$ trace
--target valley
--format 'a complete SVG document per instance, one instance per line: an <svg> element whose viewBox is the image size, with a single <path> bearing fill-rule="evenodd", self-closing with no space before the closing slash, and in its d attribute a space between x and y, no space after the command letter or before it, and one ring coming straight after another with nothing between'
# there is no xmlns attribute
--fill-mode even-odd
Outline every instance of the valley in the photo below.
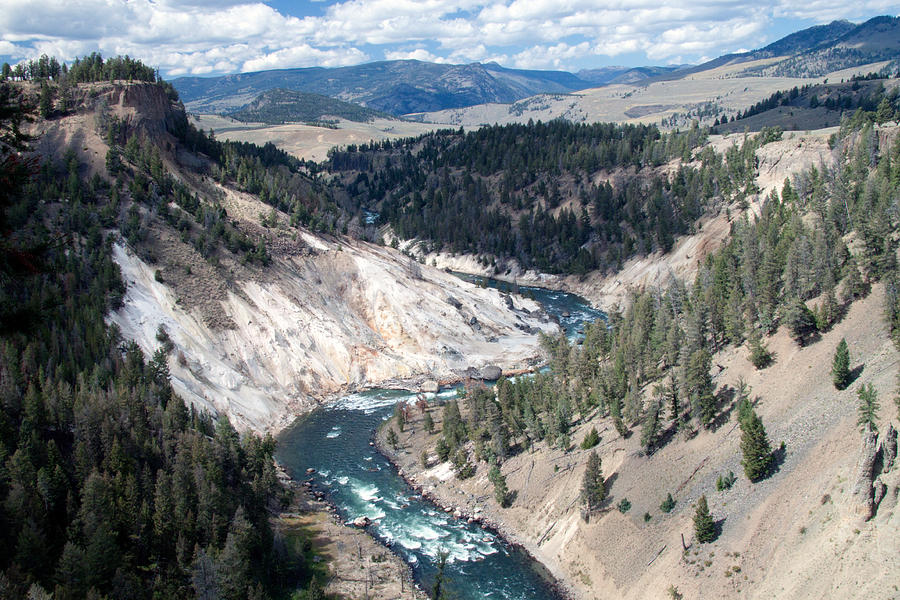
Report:
<svg viewBox="0 0 900 600"><path fill-rule="evenodd" d="M0 596L12 598L454 598L895 598L899 565L896 442L900 349L900 108L894 16L855 24L840 20L803 30L766 46L693 65L571 72L389 60L354 66L300 68L163 81L159 72L128 56L103 59L97 52L68 64L44 58L3 74L0 89L0 534L14 542L0 551Z"/></svg>

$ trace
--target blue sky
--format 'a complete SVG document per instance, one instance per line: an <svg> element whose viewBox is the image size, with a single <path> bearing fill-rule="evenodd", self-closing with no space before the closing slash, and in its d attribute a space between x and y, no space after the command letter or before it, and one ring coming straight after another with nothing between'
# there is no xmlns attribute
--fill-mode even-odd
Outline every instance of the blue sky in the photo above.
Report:
<svg viewBox="0 0 900 600"><path fill-rule="evenodd" d="M105 55L128 54L160 69L166 77L219 74L292 67L350 65L379 60L410 58L439 62L460 63L493 61L514 68L579 70L614 65L654 65L696 63L729 52L757 48L797 30L839 18L859 22L876 15L900 13L900 0L759 0L755 2L718 0L349 0L248 2L233 0L4 0L0 15L0 60L14 63L45 53L69 60L98 50Z"/></svg>

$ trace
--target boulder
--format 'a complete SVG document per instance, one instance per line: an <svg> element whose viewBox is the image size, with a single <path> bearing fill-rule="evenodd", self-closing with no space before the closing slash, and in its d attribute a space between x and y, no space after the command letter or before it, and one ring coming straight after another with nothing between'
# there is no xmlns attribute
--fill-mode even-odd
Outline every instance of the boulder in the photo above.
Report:
<svg viewBox="0 0 900 600"><path fill-rule="evenodd" d="M356 527L363 528L369 525L371 522L369 518L365 516L361 516L356 518L352 521L352 525Z"/></svg>
<svg viewBox="0 0 900 600"><path fill-rule="evenodd" d="M422 383L421 388L422 393L437 393L439 390L439 385L437 381L433 380L427 380Z"/></svg>
<svg viewBox="0 0 900 600"><path fill-rule="evenodd" d="M448 296L445 301L452 306L457 309L461 309L462 308L462 304L459 300L452 296Z"/></svg>
<svg viewBox="0 0 900 600"><path fill-rule="evenodd" d="M495 365L487 365L480 370L480 378L483 380L496 380L500 378L502 374L502 370L499 366Z"/></svg>

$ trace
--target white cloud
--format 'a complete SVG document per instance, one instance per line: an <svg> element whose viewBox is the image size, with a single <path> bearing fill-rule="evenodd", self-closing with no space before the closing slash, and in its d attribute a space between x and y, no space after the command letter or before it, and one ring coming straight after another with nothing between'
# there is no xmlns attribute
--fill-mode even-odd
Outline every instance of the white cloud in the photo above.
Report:
<svg viewBox="0 0 900 600"><path fill-rule="evenodd" d="M450 62L445 58L434 54L423 48L417 48L412 50L402 50L386 51L384 55L385 60L415 60L427 62L442 63Z"/></svg>
<svg viewBox="0 0 900 600"><path fill-rule="evenodd" d="M812 0L803 4L784 0L762 0L754 4L733 0L543 0L344 0L325 8L322 15L301 18L285 15L258 0L5 0L0 16L0 55L19 58L48 53L68 60L95 50L108 54L129 53L173 76L289 67L347 65L377 58L413 58L437 62L495 61L521 67L560 68L603 62L604 57L643 53L651 61L695 60L742 48L754 48L772 41L764 33L774 20L795 18L821 23L837 18L861 19L874 14L898 12L897 0Z"/></svg>

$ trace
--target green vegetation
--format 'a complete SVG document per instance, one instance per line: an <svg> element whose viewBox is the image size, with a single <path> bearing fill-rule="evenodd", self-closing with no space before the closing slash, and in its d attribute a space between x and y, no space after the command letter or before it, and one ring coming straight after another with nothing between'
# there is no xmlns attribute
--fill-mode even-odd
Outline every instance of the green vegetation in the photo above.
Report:
<svg viewBox="0 0 900 600"><path fill-rule="evenodd" d="M277 88L263 92L252 102L239 110L228 115L237 120L247 122L261 122L269 124L280 124L286 122L321 123L326 118L338 118L359 122L367 122L379 117L393 118L390 115L355 104L318 94Z"/></svg>
<svg viewBox="0 0 900 600"><path fill-rule="evenodd" d="M662 512L667 513L671 512L675 508L676 502L670 493L668 493L666 498L661 504L659 508Z"/></svg>
<svg viewBox="0 0 900 600"><path fill-rule="evenodd" d="M386 435L386 440L390 446L394 451L397 451L399 447L399 442L398 437L396 431L393 427L389 427L388 431Z"/></svg>
<svg viewBox="0 0 900 600"><path fill-rule="evenodd" d="M599 508L606 496L606 492L605 483L602 472L601 461L596 451L592 451L589 455L585 471L582 482L581 494L582 500L589 512Z"/></svg>
<svg viewBox="0 0 900 600"><path fill-rule="evenodd" d="M751 481L757 481L767 475L772 461L772 453L762 421L751 407L748 414L740 419L741 437L741 449L743 456L742 464L746 475Z"/></svg>
<svg viewBox="0 0 900 600"><path fill-rule="evenodd" d="M832 364L832 373L833 383L836 389L841 390L845 389L850 384L850 359L848 347L845 339L842 338L835 351Z"/></svg>
<svg viewBox="0 0 900 600"><path fill-rule="evenodd" d="M620 513L624 514L628 512L632 506L630 502L627 498L623 498L617 505L617 509Z"/></svg>
<svg viewBox="0 0 900 600"><path fill-rule="evenodd" d="M729 472L726 476L719 475L716 481L716 491L724 491L729 489L733 486L737 479L733 472L729 470Z"/></svg>
<svg viewBox="0 0 900 600"><path fill-rule="evenodd" d="M613 270L632 255L670 249L677 235L693 231L697 219L713 204L742 196L752 189L753 152L763 139L750 139L742 147L730 149L724 157L708 149L699 154L700 167L681 166L672 176L663 176L655 168L674 157L689 159L693 150L705 140L706 132L695 128L681 133L662 134L654 127L604 124L578 125L561 120L543 123L486 127L470 132L442 131L408 140L378 142L330 152L328 167L340 176L354 204L380 213L380 223L388 223L401 238L417 237L427 242L427 249L487 255L486 261L514 259L524 266L548 272L584 273L595 268ZM591 177L602 169L638 167L638 175L627 177L623 186L590 183Z"/></svg>
<svg viewBox="0 0 900 600"><path fill-rule="evenodd" d="M702 495L696 505L695 513L693 519L695 536L698 542L705 543L714 541L717 536L716 526L709 511L706 495Z"/></svg>
<svg viewBox="0 0 900 600"><path fill-rule="evenodd" d="M52 593L55 598L110 597L153 598L190 598L213 595L222 598L281 597L308 581L311 571L304 559L275 544L268 513L280 494L271 457L276 445L270 436L239 435L223 415L217 419L186 406L170 386L165 338L149 362L135 343L124 340L103 320L108 310L119 307L126 287L110 254L116 228L126 229L132 216L116 202L117 188L101 180L81 181L78 160L71 152L62 165L29 163L21 153L24 143L15 126L26 115L15 91L0 83L0 177L4 182L0 196L0 402L0 537L0 584L9 598Z"/></svg>
<svg viewBox="0 0 900 600"><path fill-rule="evenodd" d="M596 427L592 427L590 431L586 434L583 440L580 445L581 449L587 450L596 446L600 442L600 437L596 429Z"/></svg>
<svg viewBox="0 0 900 600"><path fill-rule="evenodd" d="M497 465L493 465L489 471L488 477L494 486L495 499L501 507L505 507L509 506L510 496L505 477L501 472Z"/></svg>
<svg viewBox="0 0 900 600"><path fill-rule="evenodd" d="M870 382L859 387L857 391L859 402L857 423L863 431L870 429L873 431L878 431L877 423L880 406L877 396L877 392Z"/></svg>
<svg viewBox="0 0 900 600"><path fill-rule="evenodd" d="M82 58L76 58L71 65L63 64L56 58L43 54L39 58L20 63L8 70L5 68L1 80L44 80L65 81L71 84L119 80L157 82L158 77L154 69L145 65L139 60L119 56L105 60L96 52Z"/></svg>

